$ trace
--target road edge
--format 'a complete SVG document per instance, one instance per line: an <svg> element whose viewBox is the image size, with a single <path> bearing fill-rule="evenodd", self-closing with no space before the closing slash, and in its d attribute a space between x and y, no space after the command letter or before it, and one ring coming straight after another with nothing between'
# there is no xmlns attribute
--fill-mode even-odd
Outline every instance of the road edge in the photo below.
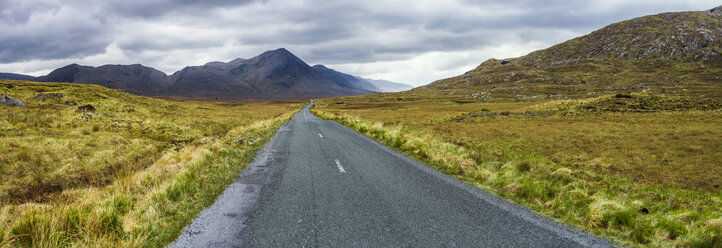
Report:
<svg viewBox="0 0 722 248"><path fill-rule="evenodd" d="M430 175L438 178L450 184L455 187L459 188L479 199L493 205L543 229L550 231L579 244L586 247L621 247L621 245L617 244L610 240L600 237L580 228L558 221L550 217L539 213L529 208L489 192L484 189L459 180L427 165L413 158L407 156L400 152L395 150L376 140L353 130L336 121L324 119L310 113L315 117L321 120L330 122L350 131L355 135L379 147L383 150L388 152L394 156L411 164L417 169Z"/></svg>
<svg viewBox="0 0 722 248"><path fill-rule="evenodd" d="M228 186L212 205L200 212L188 226L184 227L182 233L168 247L207 247L230 246L242 246L245 242L240 234L247 226L244 223L257 207L267 175L270 157L278 151L273 148L280 134L289 130L290 119L278 129L269 142L265 144L263 149L259 150L253 161L249 163L236 180ZM232 232L228 231L233 228Z"/></svg>

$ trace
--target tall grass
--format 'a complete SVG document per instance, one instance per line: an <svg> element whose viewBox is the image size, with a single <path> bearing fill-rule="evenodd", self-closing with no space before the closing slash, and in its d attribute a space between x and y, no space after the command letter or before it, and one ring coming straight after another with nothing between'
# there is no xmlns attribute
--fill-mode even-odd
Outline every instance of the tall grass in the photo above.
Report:
<svg viewBox="0 0 722 248"><path fill-rule="evenodd" d="M174 240L184 227L204 208L210 205L226 186L234 181L243 169L255 156L256 151L303 105L294 103L274 104L263 103L228 106L210 103L177 103L135 96L92 85L86 85L0 81L0 93L28 100L28 109L0 106L0 132L0 172L0 204L0 247L161 247ZM78 112L75 106L62 105L61 101L55 102L31 100L36 93L45 91L60 92L80 105L93 104L96 112ZM253 139L255 143L240 143L239 139Z"/></svg>
<svg viewBox="0 0 722 248"><path fill-rule="evenodd" d="M722 230L720 226L722 219L722 196L719 192L697 189L686 189L674 185L640 184L628 178L612 174L596 173L581 167L567 167L540 154L493 142L467 141L456 144L447 141L445 137L423 129L417 129L401 124L386 124L382 122L374 122L343 114L335 114L315 109L314 113L322 118L337 121L445 173L528 207L536 211L626 245L637 246L647 245L655 246L716 247L722 245Z"/></svg>

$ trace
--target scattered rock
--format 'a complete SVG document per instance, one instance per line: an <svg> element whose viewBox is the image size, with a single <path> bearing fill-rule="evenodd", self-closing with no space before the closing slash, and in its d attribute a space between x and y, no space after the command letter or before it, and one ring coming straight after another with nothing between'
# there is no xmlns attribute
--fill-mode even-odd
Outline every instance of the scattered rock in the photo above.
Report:
<svg viewBox="0 0 722 248"><path fill-rule="evenodd" d="M4 96L0 96L0 103L1 105L10 106L15 106L23 108L26 108L27 103L25 101L18 99L16 99L6 95L2 95Z"/></svg>
<svg viewBox="0 0 722 248"><path fill-rule="evenodd" d="M722 6L719 6L715 8L709 10L708 12L714 15L719 17L722 16Z"/></svg>
<svg viewBox="0 0 722 248"><path fill-rule="evenodd" d="M79 112L95 112L96 109L92 105L88 104L87 105L79 106L76 111Z"/></svg>
<svg viewBox="0 0 722 248"><path fill-rule="evenodd" d="M77 104L77 103L71 100L67 100L66 99L65 104L71 106L76 106Z"/></svg>
<svg viewBox="0 0 722 248"><path fill-rule="evenodd" d="M623 94L619 93L621 94L617 94L616 93L615 98L633 98L633 96L628 94Z"/></svg>
<svg viewBox="0 0 722 248"><path fill-rule="evenodd" d="M258 140L254 139L247 139L243 137L239 136L238 135L235 142L240 145L251 145L253 144Z"/></svg>
<svg viewBox="0 0 722 248"><path fill-rule="evenodd" d="M57 98L59 99L64 97L64 94L62 93L39 93L33 98L36 100L46 100L50 98Z"/></svg>
<svg viewBox="0 0 722 248"><path fill-rule="evenodd" d="M502 60L501 63L502 65L510 63L510 61Z"/></svg>

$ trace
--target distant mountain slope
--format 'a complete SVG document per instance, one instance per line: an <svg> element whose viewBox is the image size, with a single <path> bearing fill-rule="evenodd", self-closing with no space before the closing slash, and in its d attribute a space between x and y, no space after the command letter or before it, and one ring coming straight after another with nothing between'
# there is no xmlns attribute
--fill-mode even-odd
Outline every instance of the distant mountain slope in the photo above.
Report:
<svg viewBox="0 0 722 248"><path fill-rule="evenodd" d="M36 77L27 75L11 73L0 73L0 79L19 80L30 80L28 81L36 80Z"/></svg>
<svg viewBox="0 0 722 248"><path fill-rule="evenodd" d="M165 93L171 95L206 97L218 96L225 97L249 97L287 99L293 99L368 94L379 90L355 81L352 76L336 72L322 66L312 67L285 49L272 50L250 59L237 59L227 63L219 62L212 62L202 66L189 66L168 77L173 86Z"/></svg>
<svg viewBox="0 0 722 248"><path fill-rule="evenodd" d="M84 66L73 64L55 70L48 75L39 77L39 81L50 82L68 82L88 84L96 84L110 88L119 89L133 94L154 96L164 94L162 93L170 87L166 74L158 70L138 64L130 65L105 65L98 67Z"/></svg>
<svg viewBox="0 0 722 248"><path fill-rule="evenodd" d="M637 18L613 24L591 33L521 57L501 60L489 59L474 69L462 75L437 81L410 91L414 94L449 95L463 96L468 98L485 99L500 97L529 98L559 98L576 97L608 93L648 90L663 93L713 97L722 99L722 22L721 7L706 11L664 13Z"/></svg>
<svg viewBox="0 0 722 248"><path fill-rule="evenodd" d="M340 82L348 82L352 85L369 91L378 92L382 91L375 85L362 78L339 72L321 65L313 65L313 69L325 76L336 80Z"/></svg>
<svg viewBox="0 0 722 248"><path fill-rule="evenodd" d="M413 88L415 87L407 84L400 83L384 80L377 80L373 79L363 78L363 80L365 80L373 84L383 92L398 92L408 90Z"/></svg>
<svg viewBox="0 0 722 248"><path fill-rule="evenodd" d="M48 82L68 82L88 84L96 84L140 95L153 96L219 97L228 98L298 99L368 94L381 91L372 84L350 75L338 72L321 65L312 67L284 48L269 51L250 59L236 59L229 62L209 62L202 66L189 66L169 76L153 68L140 65L107 65L95 67L72 64L55 70L45 76L35 77L17 74L0 74L0 78L30 80Z"/></svg>

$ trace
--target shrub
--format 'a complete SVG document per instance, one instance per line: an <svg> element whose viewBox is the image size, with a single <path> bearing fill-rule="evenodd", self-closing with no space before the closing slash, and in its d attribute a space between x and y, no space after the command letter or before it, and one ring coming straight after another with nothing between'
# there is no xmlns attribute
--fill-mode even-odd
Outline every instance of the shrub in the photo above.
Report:
<svg viewBox="0 0 722 248"><path fill-rule="evenodd" d="M632 236L633 240L637 242L642 244L646 244L650 242L655 232L654 228L647 219L638 218L634 224L634 228L632 232Z"/></svg>
<svg viewBox="0 0 722 248"><path fill-rule="evenodd" d="M634 219L635 217L633 212L629 210L625 209L620 210L612 211L611 214L605 216L606 221L608 226L627 227L631 228L634 227Z"/></svg>
<svg viewBox="0 0 722 248"><path fill-rule="evenodd" d="M169 199L173 201L177 201L180 197L182 193L181 188L176 184L171 184L166 190L165 192L168 198Z"/></svg>
<svg viewBox="0 0 722 248"><path fill-rule="evenodd" d="M124 214L128 212L131 208L131 204L129 200L124 196L123 195L119 195L114 197L113 196L111 204L113 208L121 214Z"/></svg>
<svg viewBox="0 0 722 248"><path fill-rule="evenodd" d="M10 235L14 237L17 242L18 243L24 246L32 246L36 233L40 230L40 225L42 225L43 221L38 212L34 211L30 211L22 215L16 223L10 230Z"/></svg>
<svg viewBox="0 0 722 248"><path fill-rule="evenodd" d="M526 160L520 162L515 165L516 167L519 172L526 172L530 171L531 167L531 162Z"/></svg>
<svg viewBox="0 0 722 248"><path fill-rule="evenodd" d="M100 222L102 231L106 233L111 234L119 238L123 233L123 220L121 215L112 207L107 207L101 214Z"/></svg>
<svg viewBox="0 0 722 248"><path fill-rule="evenodd" d="M687 233L687 228L682 223L668 219L665 218L660 220L658 225L661 229L665 230L668 234L668 238L672 240L674 240L678 237Z"/></svg>

